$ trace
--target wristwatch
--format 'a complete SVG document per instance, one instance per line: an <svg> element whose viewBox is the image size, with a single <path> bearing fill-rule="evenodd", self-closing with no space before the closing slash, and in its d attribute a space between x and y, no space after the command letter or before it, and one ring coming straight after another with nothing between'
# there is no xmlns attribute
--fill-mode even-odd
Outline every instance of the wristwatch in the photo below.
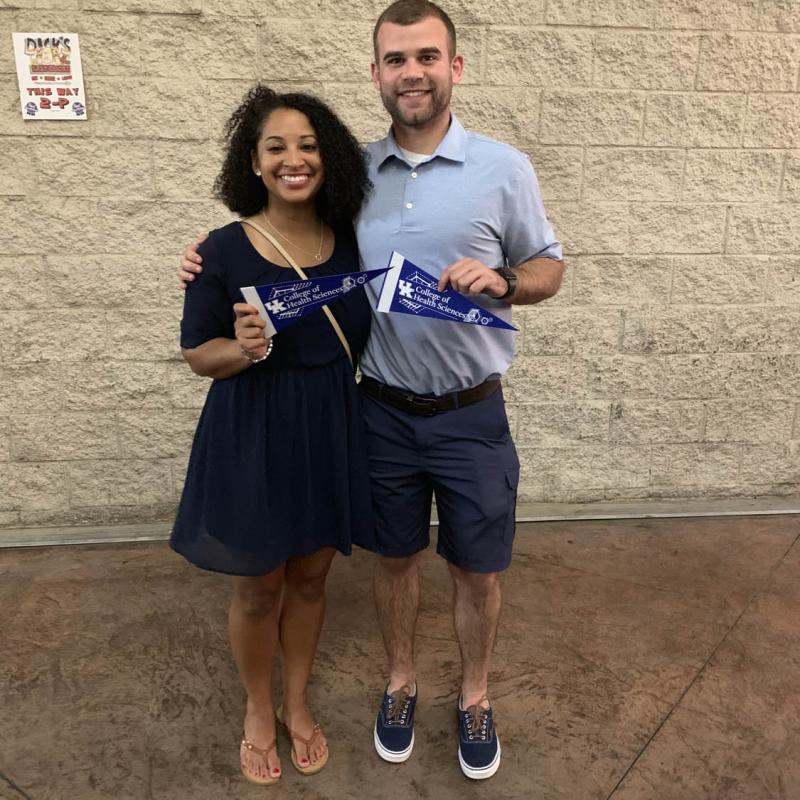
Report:
<svg viewBox="0 0 800 800"><path fill-rule="evenodd" d="M503 277L508 286L507 291L497 299L508 300L512 297L516 289L518 276L507 266L503 265L496 268L495 271Z"/></svg>

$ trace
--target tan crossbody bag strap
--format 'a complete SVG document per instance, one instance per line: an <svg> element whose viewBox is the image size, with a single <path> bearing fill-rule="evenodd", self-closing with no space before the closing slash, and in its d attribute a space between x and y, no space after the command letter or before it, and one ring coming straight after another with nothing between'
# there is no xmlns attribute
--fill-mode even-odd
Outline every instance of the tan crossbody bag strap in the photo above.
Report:
<svg viewBox="0 0 800 800"><path fill-rule="evenodd" d="M259 233L272 244L279 253L303 280L308 280L307 276L303 270L297 264L278 241L271 234L258 224L249 220L242 219L241 222L251 227ZM351 350L348 342L337 320L327 305L323 305L322 309L338 337L343 347L352 366L354 366Z"/></svg>

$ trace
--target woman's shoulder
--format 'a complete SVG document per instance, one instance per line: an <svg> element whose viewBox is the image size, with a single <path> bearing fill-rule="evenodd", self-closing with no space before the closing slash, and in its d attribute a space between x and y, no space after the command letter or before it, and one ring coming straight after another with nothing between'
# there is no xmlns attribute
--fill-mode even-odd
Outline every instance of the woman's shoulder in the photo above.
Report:
<svg viewBox="0 0 800 800"><path fill-rule="evenodd" d="M241 231L241 223L238 221L234 221L226 225L209 231L207 238L198 246L198 251L201 255L205 255L204 251L218 254L224 251L228 247L240 241Z"/></svg>

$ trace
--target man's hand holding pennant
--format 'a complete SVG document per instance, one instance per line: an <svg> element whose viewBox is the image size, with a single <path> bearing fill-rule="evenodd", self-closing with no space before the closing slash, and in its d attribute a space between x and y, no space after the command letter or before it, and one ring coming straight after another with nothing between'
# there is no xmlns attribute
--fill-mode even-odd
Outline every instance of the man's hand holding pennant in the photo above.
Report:
<svg viewBox="0 0 800 800"><path fill-rule="evenodd" d="M395 312L459 323L513 330L517 329L481 306L472 302L463 295L449 288L439 291L439 279L421 269L397 252L393 252L380 295L377 310L384 313Z"/></svg>

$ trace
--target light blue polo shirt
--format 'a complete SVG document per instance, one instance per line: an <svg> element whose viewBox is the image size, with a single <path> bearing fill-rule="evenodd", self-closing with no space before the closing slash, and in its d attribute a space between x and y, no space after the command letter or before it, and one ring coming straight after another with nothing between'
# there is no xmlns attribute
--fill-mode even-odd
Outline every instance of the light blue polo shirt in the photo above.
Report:
<svg viewBox="0 0 800 800"><path fill-rule="evenodd" d="M435 152L415 167L406 160L391 131L386 139L368 145L369 175L374 187L360 213L356 226L362 269L386 267L394 250L435 276L439 276L449 264L470 256L492 267L505 263L514 266L536 256L561 260L561 247L545 214L538 184L529 158L511 146L464 129L454 115L449 130ZM515 340L513 332L375 310L381 283L380 279L366 286L373 309L372 331L361 361L362 373L379 381L420 394L441 394L462 390L503 375L512 361ZM473 300L510 323L511 305L483 295Z"/></svg>

